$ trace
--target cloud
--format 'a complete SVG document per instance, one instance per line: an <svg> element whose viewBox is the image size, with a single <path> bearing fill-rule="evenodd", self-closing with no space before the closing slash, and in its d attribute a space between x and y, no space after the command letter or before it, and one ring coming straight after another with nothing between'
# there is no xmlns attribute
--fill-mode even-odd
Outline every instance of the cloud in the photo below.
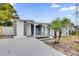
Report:
<svg viewBox="0 0 79 59"><path fill-rule="evenodd" d="M49 7L54 8L61 7L57 4L53 4Z"/></svg>
<svg viewBox="0 0 79 59"><path fill-rule="evenodd" d="M74 6L68 6L70 7L65 7L60 9L60 11L64 11L75 10L77 8ZM78 8L79 8L79 7L78 6Z"/></svg>
<svg viewBox="0 0 79 59"><path fill-rule="evenodd" d="M66 15L67 17L71 17L73 15Z"/></svg>

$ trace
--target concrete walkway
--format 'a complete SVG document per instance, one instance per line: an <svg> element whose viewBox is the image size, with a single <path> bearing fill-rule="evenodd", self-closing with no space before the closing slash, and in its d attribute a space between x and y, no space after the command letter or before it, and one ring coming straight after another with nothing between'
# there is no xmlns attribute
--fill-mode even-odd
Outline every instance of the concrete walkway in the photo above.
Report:
<svg viewBox="0 0 79 59"><path fill-rule="evenodd" d="M44 43L40 41L39 40L32 37L30 37L26 39L9 39L1 40L0 38L0 56L65 56L65 55L54 49L50 47Z"/></svg>

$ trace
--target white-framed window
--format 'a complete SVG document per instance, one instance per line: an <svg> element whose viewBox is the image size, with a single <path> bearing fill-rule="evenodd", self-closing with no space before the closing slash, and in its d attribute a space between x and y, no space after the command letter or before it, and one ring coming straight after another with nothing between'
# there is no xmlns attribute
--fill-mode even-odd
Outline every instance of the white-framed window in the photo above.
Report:
<svg viewBox="0 0 79 59"><path fill-rule="evenodd" d="M24 36L26 36L27 30L27 24L26 26L27 22L25 20L24 22Z"/></svg>
<svg viewBox="0 0 79 59"><path fill-rule="evenodd" d="M14 36L18 35L17 34L17 29L16 31L17 27L16 28L17 24L15 20L13 25L14 29Z"/></svg>

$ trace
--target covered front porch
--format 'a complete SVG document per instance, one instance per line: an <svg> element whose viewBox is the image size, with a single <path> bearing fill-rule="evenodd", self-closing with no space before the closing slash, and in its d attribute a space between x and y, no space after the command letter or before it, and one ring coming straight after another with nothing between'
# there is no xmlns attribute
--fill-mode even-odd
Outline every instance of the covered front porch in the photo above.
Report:
<svg viewBox="0 0 79 59"><path fill-rule="evenodd" d="M31 35L35 37L49 37L50 35L50 29L48 25L42 24L31 24Z"/></svg>

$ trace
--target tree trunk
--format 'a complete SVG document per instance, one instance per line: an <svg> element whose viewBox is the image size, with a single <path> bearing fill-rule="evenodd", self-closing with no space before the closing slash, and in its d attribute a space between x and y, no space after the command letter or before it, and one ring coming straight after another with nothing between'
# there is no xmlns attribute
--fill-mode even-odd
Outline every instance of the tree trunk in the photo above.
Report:
<svg viewBox="0 0 79 59"><path fill-rule="evenodd" d="M58 42L57 41L57 34L55 29L54 31L54 36L55 42L54 43Z"/></svg>
<svg viewBox="0 0 79 59"><path fill-rule="evenodd" d="M58 42L59 43L61 36L61 29L59 31L59 35L57 43Z"/></svg>
<svg viewBox="0 0 79 59"><path fill-rule="evenodd" d="M54 30L54 39L56 39L56 30Z"/></svg>

